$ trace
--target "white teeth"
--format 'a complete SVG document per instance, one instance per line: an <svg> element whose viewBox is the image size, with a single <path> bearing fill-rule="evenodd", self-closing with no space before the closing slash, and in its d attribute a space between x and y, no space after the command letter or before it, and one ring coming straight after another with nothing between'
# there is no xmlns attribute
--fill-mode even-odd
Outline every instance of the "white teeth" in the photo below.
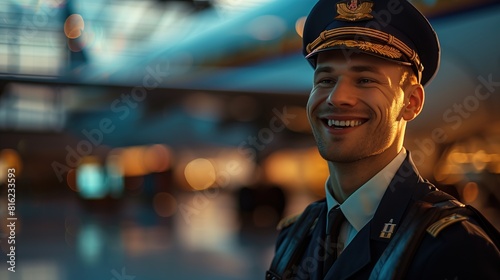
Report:
<svg viewBox="0 0 500 280"><path fill-rule="evenodd" d="M351 120L343 121L345 120L340 121L338 120L334 120L328 119L327 122L328 126L333 127L331 126L342 127L353 127L358 126L362 124L362 121L356 120Z"/></svg>

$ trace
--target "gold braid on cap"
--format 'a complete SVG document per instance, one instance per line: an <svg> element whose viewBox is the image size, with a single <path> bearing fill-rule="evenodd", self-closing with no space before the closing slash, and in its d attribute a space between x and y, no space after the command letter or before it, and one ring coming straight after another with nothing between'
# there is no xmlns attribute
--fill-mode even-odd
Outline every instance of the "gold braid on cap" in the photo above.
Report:
<svg viewBox="0 0 500 280"><path fill-rule="evenodd" d="M364 41L348 40L329 40L317 46L316 50L319 50L339 45L343 45L347 47L355 47L360 49L366 51L382 55L388 57L392 59L399 59L402 57L402 53L399 50L388 45L382 45Z"/></svg>
<svg viewBox="0 0 500 280"><path fill-rule="evenodd" d="M320 50L339 45L344 45L347 47L354 47L393 59L401 59L403 53L415 66L420 73L423 71L423 66L416 51L412 49L403 42L392 35L375 29L360 27L343 27L324 31L313 42L309 43L306 47L307 54L310 55ZM385 42L385 45L369 42L367 40L363 40L363 36L373 38ZM347 36L354 38L350 40L336 39L334 38L342 38Z"/></svg>

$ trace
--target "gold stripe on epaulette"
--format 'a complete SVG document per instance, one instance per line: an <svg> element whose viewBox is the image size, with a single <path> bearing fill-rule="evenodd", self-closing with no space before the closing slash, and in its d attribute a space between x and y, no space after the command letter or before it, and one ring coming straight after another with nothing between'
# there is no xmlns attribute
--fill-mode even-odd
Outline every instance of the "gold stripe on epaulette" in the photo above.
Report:
<svg viewBox="0 0 500 280"><path fill-rule="evenodd" d="M468 217L458 214L453 214L451 215L446 217L439 220L428 227L426 231L434 237L438 237L436 236L445 228L450 225L458 222L463 221L468 219Z"/></svg>
<svg viewBox="0 0 500 280"><path fill-rule="evenodd" d="M297 214L299 215L294 215L283 218L278 224L277 226L277 230L281 230L289 226L295 222L296 222L298 218L299 218L301 214Z"/></svg>

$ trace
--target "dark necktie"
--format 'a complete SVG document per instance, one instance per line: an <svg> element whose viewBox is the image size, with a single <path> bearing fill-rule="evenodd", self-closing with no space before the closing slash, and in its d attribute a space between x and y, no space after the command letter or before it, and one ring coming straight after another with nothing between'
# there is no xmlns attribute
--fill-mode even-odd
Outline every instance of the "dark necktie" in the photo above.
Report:
<svg viewBox="0 0 500 280"><path fill-rule="evenodd" d="M325 260L324 267L324 275L325 275L336 259L338 254L339 248L340 247L338 241L340 231L342 224L346 219L344 215L338 205L329 211L328 218L326 241L325 247L328 253L328 254Z"/></svg>

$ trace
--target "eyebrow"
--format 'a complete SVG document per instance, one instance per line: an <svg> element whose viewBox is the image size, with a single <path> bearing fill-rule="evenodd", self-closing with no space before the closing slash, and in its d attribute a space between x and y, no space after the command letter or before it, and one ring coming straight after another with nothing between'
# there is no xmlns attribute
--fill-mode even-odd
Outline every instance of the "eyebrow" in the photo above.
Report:
<svg viewBox="0 0 500 280"><path fill-rule="evenodd" d="M330 73L334 71L334 68L330 66L319 66L321 67L317 67L314 72L314 77L315 77L321 73Z"/></svg>

